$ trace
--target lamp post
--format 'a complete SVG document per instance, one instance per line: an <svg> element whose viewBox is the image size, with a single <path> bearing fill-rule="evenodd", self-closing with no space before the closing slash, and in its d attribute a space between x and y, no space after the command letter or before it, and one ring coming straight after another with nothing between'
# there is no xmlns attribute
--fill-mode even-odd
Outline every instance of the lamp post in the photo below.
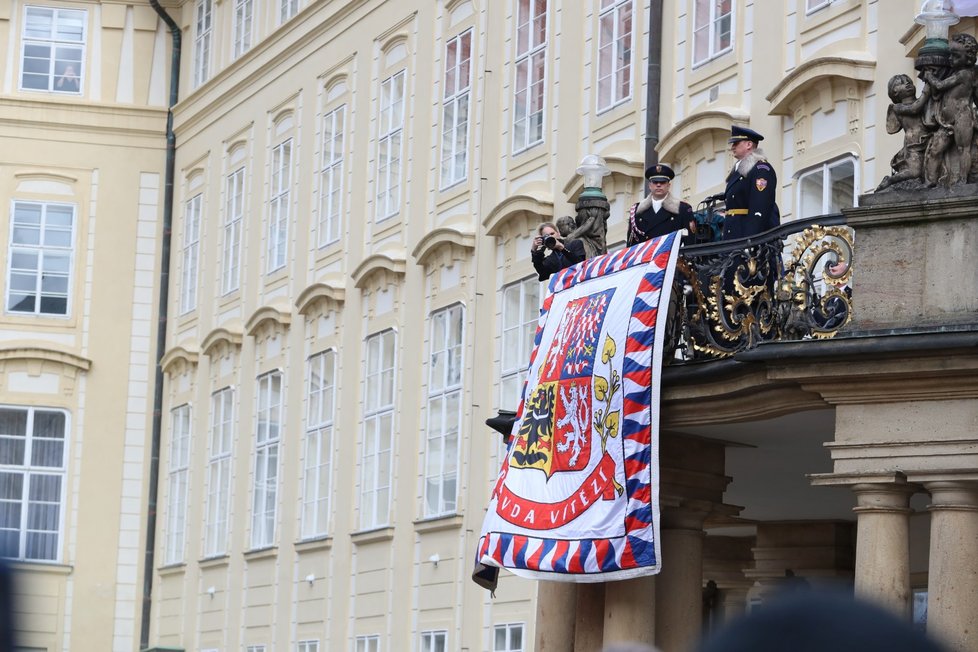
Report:
<svg viewBox="0 0 978 652"><path fill-rule="evenodd" d="M958 23L960 19L952 10L952 3L948 0L924 0L920 12L915 18L915 22L925 26L925 42L915 60L915 69L920 70L931 67L947 68L950 64L950 51L948 39L949 27Z"/></svg>

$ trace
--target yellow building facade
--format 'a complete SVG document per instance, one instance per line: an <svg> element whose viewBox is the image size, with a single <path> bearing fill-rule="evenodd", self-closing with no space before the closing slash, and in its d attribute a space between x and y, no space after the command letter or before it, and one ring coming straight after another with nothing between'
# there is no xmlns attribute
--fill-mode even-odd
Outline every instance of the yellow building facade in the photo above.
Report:
<svg viewBox="0 0 978 652"><path fill-rule="evenodd" d="M58 483L60 498L41 501L58 519L40 544L27 515L40 504L27 493L0 495L2 541L21 573L22 645L47 650L162 649L263 652L593 649L626 638L655 642L666 652L689 650L701 620L651 596L675 590L696 607L711 580L722 619L756 605L787 568L826 584L854 582L854 493L812 486L810 474L844 486L825 447L846 428L833 401L776 376L716 366L716 377L677 376L663 391L662 424L669 439L668 509L683 508L690 486L715 505L690 521L670 513L664 525L664 576L653 580L560 591L504 574L494 597L470 581L476 541L503 449L484 419L517 406L544 286L530 265L530 245L539 223L572 213L583 182L575 170L586 153L605 158L611 249L623 246L629 207L643 196L647 147L678 171L672 191L693 204L723 189L731 123L765 133L764 149L779 175L778 199L784 222L848 210L884 176L901 140L885 133L887 79L913 70L911 57L923 40L914 2L867 0L596 0L587 4L554 0L171 0L160 4L181 32L179 101L173 109L176 154L167 313L155 545L145 557L152 461L153 376L164 196L164 158L171 34L149 4L87 0L14 0L0 17L5 43L0 122L8 146L0 170L0 192L7 198L0 410L7 411L9 451L48 449L47 463L0 459L0 474ZM910 521L912 589L926 592L929 516L917 497ZM67 288L23 261L24 253L67 263ZM649 71L660 75L656 120L647 123ZM153 578L145 602L142 595L145 565ZM797 523L812 545L799 553ZM744 398L757 385L762 399Z"/></svg>
<svg viewBox="0 0 978 652"><path fill-rule="evenodd" d="M0 547L17 571L16 615L22 649L65 650L132 650L137 646L141 618L152 417L164 173L163 161L169 39L150 5L88 2L13 2L0 5L2 92L0 116L2 218L4 306L0 331L0 487Z"/></svg>

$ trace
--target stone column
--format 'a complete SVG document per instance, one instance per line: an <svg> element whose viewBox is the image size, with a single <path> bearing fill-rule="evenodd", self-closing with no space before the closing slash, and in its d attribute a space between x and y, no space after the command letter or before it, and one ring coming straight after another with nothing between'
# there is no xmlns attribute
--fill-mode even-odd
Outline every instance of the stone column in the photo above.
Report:
<svg viewBox="0 0 978 652"><path fill-rule="evenodd" d="M660 599L655 600L656 644L663 652L687 652L693 649L701 635L702 621L703 543L704 539L703 524L707 512L681 507L664 509L662 518L661 545L663 563L662 570L656 579L656 593Z"/></svg>
<svg viewBox="0 0 978 652"><path fill-rule="evenodd" d="M536 619L535 644L534 649L540 652L564 652L574 649L577 595L575 584L555 581L538 581Z"/></svg>
<svg viewBox="0 0 978 652"><path fill-rule="evenodd" d="M618 642L637 642L653 645L655 641L655 602L656 582L654 576L649 576L608 583L603 586L605 593L604 602L605 606L603 634L603 641L605 645ZM599 648L590 648L581 652L589 652Z"/></svg>
<svg viewBox="0 0 978 652"><path fill-rule="evenodd" d="M855 572L855 590L856 594L889 609L905 620L909 620L911 611L911 592L909 562L909 501L915 489L905 484L887 483L863 483L852 486L858 502L853 511L857 514L857 530Z"/></svg>
<svg viewBox="0 0 978 652"><path fill-rule="evenodd" d="M978 481L935 481L923 484L931 495L931 521L928 590L928 631L956 652L973 652L978 649L978 628L975 624L975 618L978 613Z"/></svg>
<svg viewBox="0 0 978 652"><path fill-rule="evenodd" d="M582 583L576 585L577 591L575 633L573 650L584 652L600 649L602 645L605 616L605 605L606 583Z"/></svg>

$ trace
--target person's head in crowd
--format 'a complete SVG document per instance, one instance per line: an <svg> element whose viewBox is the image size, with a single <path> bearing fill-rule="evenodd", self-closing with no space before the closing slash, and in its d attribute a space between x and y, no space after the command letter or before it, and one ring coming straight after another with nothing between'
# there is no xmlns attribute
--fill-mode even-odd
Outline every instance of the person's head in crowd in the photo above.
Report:
<svg viewBox="0 0 978 652"><path fill-rule="evenodd" d="M619 642L606 645L601 649L601 652L660 652L655 648L644 643L626 642Z"/></svg>
<svg viewBox="0 0 978 652"><path fill-rule="evenodd" d="M671 187L671 183L675 176L673 169L666 165L657 164L648 167L646 171L646 178L650 192L653 198L660 201L670 194Z"/></svg>
<svg viewBox="0 0 978 652"><path fill-rule="evenodd" d="M732 155L739 161L743 159L756 150L764 136L749 128L733 125L731 128L731 135L728 141Z"/></svg>
<svg viewBox="0 0 978 652"><path fill-rule="evenodd" d="M565 238L571 234L575 230L577 226L575 218L573 216L565 215L556 219L556 226L561 236Z"/></svg>
<svg viewBox="0 0 978 652"><path fill-rule="evenodd" d="M697 652L830 652L944 652L942 647L906 622L880 607L853 598L849 594L829 592L805 591L783 595L770 604L764 604L748 615L733 622L702 643Z"/></svg>

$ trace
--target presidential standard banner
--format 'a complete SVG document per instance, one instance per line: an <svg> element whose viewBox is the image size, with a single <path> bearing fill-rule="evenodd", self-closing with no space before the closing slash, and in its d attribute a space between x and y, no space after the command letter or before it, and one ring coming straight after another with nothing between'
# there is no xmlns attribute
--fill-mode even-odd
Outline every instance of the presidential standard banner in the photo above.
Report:
<svg viewBox="0 0 978 652"><path fill-rule="evenodd" d="M587 260L553 277L541 312L527 378L507 454L493 489L478 545L474 581L494 590L499 567L528 578L593 583L659 573L661 566L659 534L658 465L658 422L661 360L667 309L680 240L675 232L621 251Z"/></svg>

